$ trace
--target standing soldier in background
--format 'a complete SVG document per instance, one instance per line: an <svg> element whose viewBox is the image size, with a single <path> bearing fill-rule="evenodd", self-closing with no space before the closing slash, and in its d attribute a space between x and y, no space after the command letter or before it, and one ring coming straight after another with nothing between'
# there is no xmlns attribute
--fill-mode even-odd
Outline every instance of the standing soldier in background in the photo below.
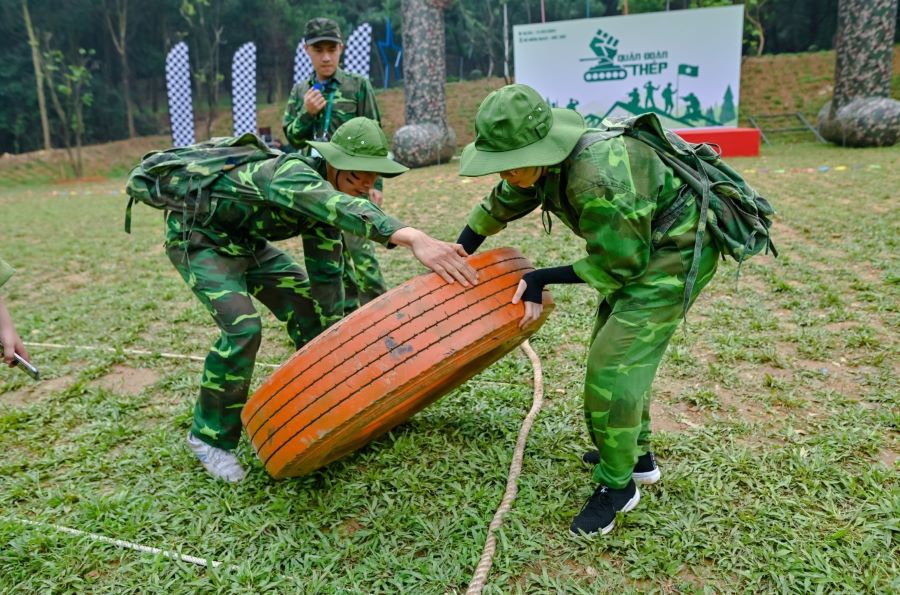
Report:
<svg viewBox="0 0 900 595"><path fill-rule="evenodd" d="M315 71L308 79L299 83L292 89L283 120L283 128L287 141L299 150L309 141L328 141L338 127L354 117L363 116L380 123L380 116L371 84L366 77L344 71L338 66L344 47L338 23L330 19L316 18L306 23L304 38L305 48ZM343 271L322 270L309 272L313 279L342 274L345 291L344 314L348 313L385 292L387 288L376 257L373 242L346 232L343 236L344 252ZM381 207L383 181L380 176L367 196L377 205ZM304 241L304 250L315 249L316 242ZM318 260L313 253L310 260Z"/></svg>

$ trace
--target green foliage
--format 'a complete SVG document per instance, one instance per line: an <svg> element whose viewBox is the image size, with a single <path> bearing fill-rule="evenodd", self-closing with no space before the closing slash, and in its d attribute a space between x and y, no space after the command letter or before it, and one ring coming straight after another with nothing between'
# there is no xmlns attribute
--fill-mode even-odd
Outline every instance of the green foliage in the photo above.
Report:
<svg viewBox="0 0 900 595"><path fill-rule="evenodd" d="M266 103L284 103L291 86L294 52L307 20L318 15L336 19L346 35L362 22L371 22L375 40L384 39L386 20L391 18L396 40L401 40L400 0L303 0L160 0L137 2L128 3L128 49L132 86L131 94L145 131L163 133L167 120L164 62L167 51L182 39L189 44L196 85L195 110L199 116L227 108L230 85L230 58L239 45L251 40L257 44L259 96ZM455 0L445 9L446 59L448 73L463 80L475 69L488 76L503 76L503 6L508 10L509 25L540 22L542 5L547 21L618 15L623 11L620 0L554 0L519 2L500 0ZM97 69L92 72L94 106L83 114L84 142L89 144L127 137L119 59L106 28L104 3L86 0L28 0L32 19L41 39L50 34L55 48L73 57L78 48L95 48ZM0 51L4 57L0 77L5 99L0 106L0 151L31 151L41 146L40 121L37 114L33 69L23 24L21 0L0 0ZM763 42L765 53L795 52L833 47L837 0L745 0L744 52L753 55ZM732 0L670 0L671 10L732 4ZM665 10L667 0L629 0L630 13ZM381 87L383 66L374 52L372 74L374 86ZM51 128L56 146L62 145L58 118L51 110Z"/></svg>

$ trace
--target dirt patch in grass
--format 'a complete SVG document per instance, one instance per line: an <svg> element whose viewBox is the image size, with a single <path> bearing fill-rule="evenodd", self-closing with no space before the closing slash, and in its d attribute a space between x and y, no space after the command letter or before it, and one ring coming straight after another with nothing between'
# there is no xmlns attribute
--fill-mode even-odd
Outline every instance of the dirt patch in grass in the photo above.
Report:
<svg viewBox="0 0 900 595"><path fill-rule="evenodd" d="M73 374L38 382L24 387L23 388L0 395L0 403L18 407L22 407L45 401L51 397L55 393L63 391L73 384L75 377Z"/></svg>
<svg viewBox="0 0 900 595"><path fill-rule="evenodd" d="M95 385L108 390L117 394L133 396L140 394L143 389L158 382L160 376L156 371L148 369L134 368L122 365L116 365L105 375L94 382Z"/></svg>
<svg viewBox="0 0 900 595"><path fill-rule="evenodd" d="M886 448L879 451L876 457L878 461L885 465L889 469L896 469L898 465L898 460L900 460L900 454L890 448Z"/></svg>

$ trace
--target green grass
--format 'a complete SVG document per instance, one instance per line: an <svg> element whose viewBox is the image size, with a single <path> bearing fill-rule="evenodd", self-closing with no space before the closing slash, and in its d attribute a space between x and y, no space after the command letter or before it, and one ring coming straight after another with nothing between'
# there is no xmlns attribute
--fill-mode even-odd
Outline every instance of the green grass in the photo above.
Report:
<svg viewBox="0 0 900 595"><path fill-rule="evenodd" d="M676 333L655 383L654 446L664 475L661 483L643 490L641 503L608 537L588 542L568 538L567 526L593 487L578 458L589 445L581 417L581 381L596 296L584 286L553 287L557 310L531 342L543 361L547 400L528 441L518 499L504 522L486 593L721 592L884 592L900 590L897 540L900 514L897 363L900 298L897 234L900 149L849 151L813 144L766 148L761 158L732 161L779 209L774 236L781 258L759 257L745 263L736 288L734 263L726 262L690 314L687 330ZM518 429L531 403L530 365L518 351L365 449L302 479L271 481L244 442L240 453L251 474L234 488L210 480L183 446L201 364L110 353L33 348L32 355L47 379L36 385L18 371L0 370L0 516L53 523L224 562L238 569L199 567L0 519L0 592L270 592L449 593L464 591L479 559L489 523L501 498ZM25 340L204 354L215 336L212 323L166 260L159 212L136 206L133 236L122 234L122 179L104 183L0 189L0 253L20 270L3 291ZM454 238L468 210L494 181L457 178L452 165L417 170L386 184L389 210L442 238ZM485 245L517 245L540 267L575 261L584 249L559 223L548 239L537 216L528 216ZM289 342L268 312L260 362L279 363L290 354ZM421 270L404 251L380 252L390 282L398 283ZM299 241L281 245L299 256Z"/></svg>

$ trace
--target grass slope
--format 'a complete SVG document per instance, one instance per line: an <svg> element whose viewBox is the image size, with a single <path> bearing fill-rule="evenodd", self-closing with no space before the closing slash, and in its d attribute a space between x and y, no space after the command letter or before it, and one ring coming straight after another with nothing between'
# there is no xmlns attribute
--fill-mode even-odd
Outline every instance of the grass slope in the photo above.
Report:
<svg viewBox="0 0 900 595"><path fill-rule="evenodd" d="M486 593L725 592L895 592L899 589L898 342L900 292L897 187L900 182L900 149L848 151L826 146L768 147L761 158L733 161L779 210L774 236L782 257L758 257L745 264L737 288L734 263L726 262L673 340L655 383L654 444L664 477L609 537L588 542L569 539L566 527L593 487L578 458L588 444L581 413L583 362L597 296L583 286L553 287L557 309L532 342L542 359L548 399L528 442L518 498L505 521ZM516 352L371 446L305 478L270 481L245 443L240 454L251 475L235 488L208 479L183 446L201 364L113 353L33 348L32 355L47 379L36 385L14 369L0 373L0 592L453 593L464 591L477 563L491 517L500 501L516 435L531 402L530 367ZM159 213L136 206L134 235L121 233L124 198L119 178L108 182L0 190L0 236L6 239L3 256L20 270L3 291L25 340L204 354L215 335L208 315L183 284L162 253ZM389 210L441 237L454 238L466 212L493 182L458 178L452 164L413 171L386 184ZM536 214L517 222L485 246L518 245L539 267L573 262L583 250L559 223L547 238ZM223 561L237 570L196 567L18 523L9 518L49 522ZM261 362L282 362L291 352L279 324L266 312ZM401 250L379 252L392 284L421 271ZM299 255L298 241L281 245Z"/></svg>

